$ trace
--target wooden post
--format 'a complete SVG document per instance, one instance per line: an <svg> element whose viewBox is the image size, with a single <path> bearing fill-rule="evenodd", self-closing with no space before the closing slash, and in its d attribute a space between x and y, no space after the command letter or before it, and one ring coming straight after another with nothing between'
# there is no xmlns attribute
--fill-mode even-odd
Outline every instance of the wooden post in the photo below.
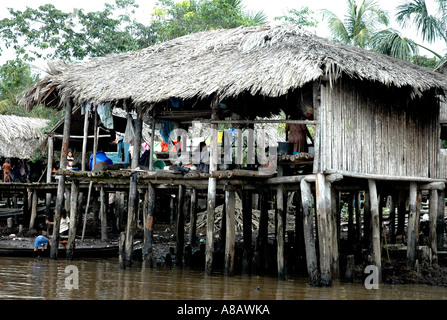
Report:
<svg viewBox="0 0 447 320"><path fill-rule="evenodd" d="M154 185L150 183L148 185L148 191L147 216L144 229L144 241L143 260L145 264L145 267L153 268L153 227L154 217L155 203L156 197Z"/></svg>
<svg viewBox="0 0 447 320"><path fill-rule="evenodd" d="M370 196L371 224L371 230L372 248L373 264L378 268L379 274L379 283L383 282L382 281L382 276L381 253L381 248L380 231L381 229L379 215L379 208L377 192L376 184L375 180L368 179L368 183Z"/></svg>
<svg viewBox="0 0 447 320"><path fill-rule="evenodd" d="M87 154L88 131L89 119L89 111L87 110L85 110L84 120L83 137L82 151L81 160L81 170L84 171L86 170Z"/></svg>
<svg viewBox="0 0 447 320"><path fill-rule="evenodd" d="M329 218L330 226L331 231L332 229L332 234L330 246L330 252L332 253L331 262L331 271L332 279L340 279L339 260L339 255L340 228L340 207L339 203L340 199L339 195L339 191L332 187L330 183L327 182L328 187L327 191L329 199L327 199L327 202L330 207L330 220ZM349 209L352 210L353 208Z"/></svg>
<svg viewBox="0 0 447 320"><path fill-rule="evenodd" d="M429 245L431 249L431 260L434 265L438 263L437 237L438 203L438 190L430 190L429 193L430 194L429 199L429 235L430 243Z"/></svg>
<svg viewBox="0 0 447 320"><path fill-rule="evenodd" d="M53 153L54 145L54 139L52 136L48 136L48 150L47 163L46 182L48 183L52 182L53 157L54 153L54 151ZM50 193L46 193L46 213L47 217L49 216L51 203L52 194Z"/></svg>
<svg viewBox="0 0 447 320"><path fill-rule="evenodd" d="M416 218L417 212L416 214L417 198L417 184L414 182L410 182L409 209L408 221L407 232L407 262L406 260L407 267L411 267L411 268L415 266L416 254L416 238L417 234L415 233L416 223Z"/></svg>
<svg viewBox="0 0 447 320"><path fill-rule="evenodd" d="M108 239L107 232L107 204L108 202L107 193L105 192L104 185L100 185L100 200L101 202L100 207L100 211L101 231L101 240L105 241L106 240Z"/></svg>
<svg viewBox="0 0 447 320"><path fill-rule="evenodd" d="M152 117L152 126L150 146L150 153L149 166L149 170L152 171L153 169L153 159L154 161L153 157L154 147L155 129L156 122L155 121L155 117Z"/></svg>
<svg viewBox="0 0 447 320"><path fill-rule="evenodd" d="M260 194L260 215L258 233L256 241L255 254L255 271L264 271L268 269L267 257L268 231L268 219L269 221L268 212L269 207L268 198L268 194L266 190L262 190ZM257 274L260 272L256 272Z"/></svg>
<svg viewBox="0 0 447 320"><path fill-rule="evenodd" d="M300 183L301 194L303 209L303 228L305 247L307 268L310 284L312 287L320 285L320 275L318 267L315 242L313 221L313 217L312 194L310 184L303 179Z"/></svg>
<svg viewBox="0 0 447 320"><path fill-rule="evenodd" d="M79 180L72 180L71 185L71 189L70 212L70 225L68 239L66 255L66 260L72 260L73 258L75 246L75 241L77 229L77 224L79 208L79 203L78 199L79 193Z"/></svg>
<svg viewBox="0 0 447 320"><path fill-rule="evenodd" d="M276 234L277 242L277 263L278 279L283 280L286 278L285 271L285 260L284 256L285 250L285 240L284 227L285 219L284 205L283 188L283 184L278 184L276 188L277 214Z"/></svg>
<svg viewBox="0 0 447 320"><path fill-rule="evenodd" d="M119 265L120 269L125 269L126 267L125 247L125 242L126 234L125 232L121 232L120 234L119 241Z"/></svg>
<svg viewBox="0 0 447 320"><path fill-rule="evenodd" d="M31 213L31 217L29 227L30 230L34 228L34 225L35 219L37 215L37 211L38 201L37 191L35 188L32 193L32 202Z"/></svg>
<svg viewBox="0 0 447 320"><path fill-rule="evenodd" d="M217 179L210 176L208 186L207 220L206 229L206 237L205 260L205 271L209 276L212 272L213 264L214 240L214 220L216 200L216 191ZM218 133L217 128L217 123L211 123L210 161L209 168L210 174L217 170L218 151L217 138ZM218 120L218 104L216 103L212 105L212 113L211 120Z"/></svg>
<svg viewBox="0 0 447 320"><path fill-rule="evenodd" d="M243 253L242 270L242 274L250 274L252 266L252 192L249 190L242 190L241 195L242 193L242 204L243 226Z"/></svg>
<svg viewBox="0 0 447 320"><path fill-rule="evenodd" d="M226 190L225 193L226 219L226 231L225 252L224 273L226 276L230 276L234 275L235 243L235 233L236 229L235 222L235 190Z"/></svg>
<svg viewBox="0 0 447 320"><path fill-rule="evenodd" d="M360 192L356 192L355 197L355 209L356 215L355 213L356 221L356 234L355 239L356 247L360 247L359 244L361 242L362 236L362 231L361 212L361 194Z"/></svg>
<svg viewBox="0 0 447 320"><path fill-rule="evenodd" d="M128 216L126 233L125 256L125 262L127 266L131 266L131 259L133 247L133 240L136 228L136 214L138 193L137 190L137 172L134 172L130 179L129 191L128 210ZM135 135L133 149L133 155L131 165L133 169L137 168L139 159L141 145L142 129L141 106L137 106L137 117L135 120Z"/></svg>
<svg viewBox="0 0 447 320"><path fill-rule="evenodd" d="M196 238L197 222L197 190L198 189L194 188L191 191L191 197L190 222L189 239L192 247L193 246L194 246L196 242L197 236Z"/></svg>
<svg viewBox="0 0 447 320"><path fill-rule="evenodd" d="M439 190L438 193L438 204L437 225L437 243L438 251L443 250L444 248L444 237L445 223L444 219L445 209L445 190Z"/></svg>
<svg viewBox="0 0 447 320"><path fill-rule="evenodd" d="M179 185L178 198L177 220L176 227L176 262L177 266L183 266L184 241L184 219L185 221L184 214L185 192L185 185Z"/></svg>
<svg viewBox="0 0 447 320"><path fill-rule="evenodd" d="M331 286L332 284L331 259L332 260L331 246L333 234L329 218L330 212L330 208L328 205L328 194L330 196L327 190L329 187L322 173L316 173L316 206L318 225L319 248L320 260L321 284L324 286Z"/></svg>
<svg viewBox="0 0 447 320"><path fill-rule="evenodd" d="M60 216L64 200L65 186L65 176L59 176L57 194L55 209L54 222L52 242L50 253L50 259L57 259L59 242ZM64 168L65 170L67 163L67 154L69 142L71 122L72 110L72 102L68 99L66 103L64 122L63 138L61 152L60 165L60 169Z"/></svg>

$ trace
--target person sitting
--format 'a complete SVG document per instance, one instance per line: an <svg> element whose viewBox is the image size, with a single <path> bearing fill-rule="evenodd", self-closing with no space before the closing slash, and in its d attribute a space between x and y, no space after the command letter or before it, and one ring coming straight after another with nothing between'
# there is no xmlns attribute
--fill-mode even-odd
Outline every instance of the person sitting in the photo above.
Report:
<svg viewBox="0 0 447 320"><path fill-rule="evenodd" d="M72 169L74 165L74 159L72 151L71 150L68 152L67 159L67 169Z"/></svg>
<svg viewBox="0 0 447 320"><path fill-rule="evenodd" d="M199 145L199 154L200 152L199 165L197 166L197 170L198 172L209 173L209 154L208 150L204 141L201 141Z"/></svg>

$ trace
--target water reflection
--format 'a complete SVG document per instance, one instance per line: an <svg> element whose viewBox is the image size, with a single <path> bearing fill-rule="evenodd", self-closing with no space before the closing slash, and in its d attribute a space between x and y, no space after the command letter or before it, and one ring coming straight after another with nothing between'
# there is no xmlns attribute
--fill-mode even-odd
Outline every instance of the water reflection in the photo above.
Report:
<svg viewBox="0 0 447 320"><path fill-rule="evenodd" d="M309 286L306 278L295 278L279 282L275 277L247 276L238 275L231 277L225 277L220 273L207 276L204 271L178 268L166 269L146 269L141 264L120 271L117 259L99 259L77 260L72 262L79 272L79 289L67 289L65 285L67 276L64 269L69 265L66 260L57 260L45 259L41 261L31 258L0 258L0 299L4 299L87 300L207 300L333 300L339 299L346 300L400 300L447 299L447 290L443 288L415 285L381 285L380 290L367 290L361 283L354 284L335 282L331 288L314 288Z"/></svg>

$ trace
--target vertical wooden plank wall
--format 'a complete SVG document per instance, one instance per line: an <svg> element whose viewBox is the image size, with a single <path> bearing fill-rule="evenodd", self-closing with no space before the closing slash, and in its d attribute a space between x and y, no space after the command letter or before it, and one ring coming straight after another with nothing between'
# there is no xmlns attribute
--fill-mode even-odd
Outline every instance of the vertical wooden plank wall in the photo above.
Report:
<svg viewBox="0 0 447 320"><path fill-rule="evenodd" d="M386 175L436 178L445 177L445 172L440 176L438 161L440 146L439 106L435 98L423 101L419 99L411 100L404 90L400 95L373 84L345 79L341 79L331 87L321 85L321 145L320 157L322 171L329 170ZM402 96L402 100L397 100L396 96ZM447 155L445 161L447 163Z"/></svg>

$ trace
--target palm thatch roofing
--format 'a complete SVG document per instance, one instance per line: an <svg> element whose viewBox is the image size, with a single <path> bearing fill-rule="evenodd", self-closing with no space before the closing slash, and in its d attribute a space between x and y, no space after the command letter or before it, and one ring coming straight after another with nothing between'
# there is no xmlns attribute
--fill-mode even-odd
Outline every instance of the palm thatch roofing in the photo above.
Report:
<svg viewBox="0 0 447 320"><path fill-rule="evenodd" d="M11 115L0 115L0 157L7 158L30 159L33 155L33 154L45 140L44 129L48 126L49 121L45 119L22 117Z"/></svg>
<svg viewBox="0 0 447 320"><path fill-rule="evenodd" d="M61 107L68 98L78 105L85 101L97 105L101 103L125 101L133 106L150 106L173 98L221 101L246 95L276 98L286 94L326 75L331 82L344 75L357 79L379 83L389 87L404 88L410 89L412 96L421 96L427 90L447 89L447 81L442 75L408 62L366 50L327 40L306 32L296 26L268 26L241 27L233 29L215 30L192 34L146 48L138 51L95 58L85 63L70 65L59 63L50 64L49 75L27 91L21 102L28 108L43 102L46 106Z"/></svg>

